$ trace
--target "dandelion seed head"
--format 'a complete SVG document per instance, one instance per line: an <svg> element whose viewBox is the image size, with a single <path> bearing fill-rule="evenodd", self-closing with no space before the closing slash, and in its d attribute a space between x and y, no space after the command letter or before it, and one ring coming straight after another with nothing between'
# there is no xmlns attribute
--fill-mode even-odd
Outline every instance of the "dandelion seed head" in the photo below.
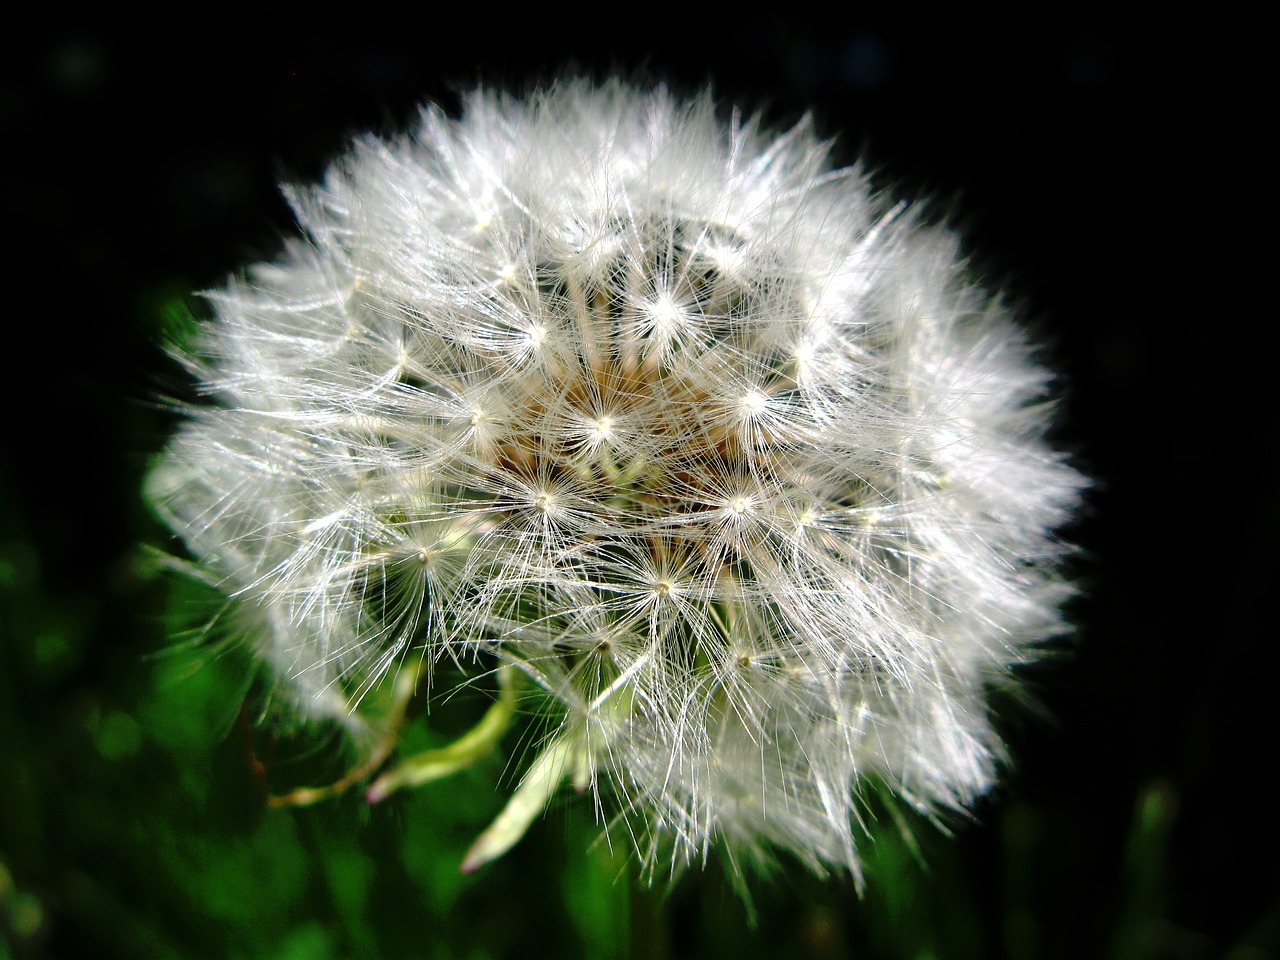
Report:
<svg viewBox="0 0 1280 960"><path fill-rule="evenodd" d="M429 107L416 130L391 142L363 138L318 186L286 191L307 238L210 298L216 311L189 363L206 393L151 475L150 494L167 521L245 610L260 654L303 713L359 728L361 696L411 655L433 662L514 664L555 707L541 712L547 739L526 780L556 786L549 769L597 792L652 874L700 860L719 844L739 863L788 851L818 872L839 866L859 876L860 804L871 783L883 784L923 812L962 808L990 787L1002 752L986 696L1063 627L1061 560L1071 552L1053 532L1071 518L1085 481L1046 445L1048 375L1006 310L968 278L949 233L882 199L857 168L835 171L807 121L777 135L750 118L721 119L710 96L684 102L663 91L568 82L522 100L478 91L455 121Z"/></svg>

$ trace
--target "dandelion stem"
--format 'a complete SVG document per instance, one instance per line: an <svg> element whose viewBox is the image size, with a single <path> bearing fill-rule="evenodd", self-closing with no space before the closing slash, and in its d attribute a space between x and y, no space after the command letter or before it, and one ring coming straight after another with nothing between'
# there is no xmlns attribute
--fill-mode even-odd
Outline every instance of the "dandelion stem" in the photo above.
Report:
<svg viewBox="0 0 1280 960"><path fill-rule="evenodd" d="M566 735L556 740L540 754L503 810L470 848L461 865L462 872L469 873L504 854L521 839L531 824L544 809L563 779L573 754L579 748L573 735Z"/></svg>
<svg viewBox="0 0 1280 960"><path fill-rule="evenodd" d="M366 800L371 803L379 802L396 790L421 785L453 774L475 763L494 749L511 725L516 708L515 669L507 664L498 668L499 696L476 725L456 740L444 747L423 752L405 760L376 779L365 792Z"/></svg>
<svg viewBox="0 0 1280 960"><path fill-rule="evenodd" d="M406 710L416 691L421 670L420 665L403 671L397 676L393 694L392 709L378 743L366 759L333 783L320 787L304 787L295 789L283 795L270 795L267 800L267 806L272 809L295 806L308 806L322 800L341 794L358 782L369 777L383 764L394 749L404 722Z"/></svg>

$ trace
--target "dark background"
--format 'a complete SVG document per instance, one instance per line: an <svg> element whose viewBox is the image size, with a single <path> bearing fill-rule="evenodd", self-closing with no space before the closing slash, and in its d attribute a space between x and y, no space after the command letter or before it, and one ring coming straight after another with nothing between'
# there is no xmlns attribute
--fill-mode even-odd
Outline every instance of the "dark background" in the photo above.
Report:
<svg viewBox="0 0 1280 960"><path fill-rule="evenodd" d="M1272 342L1276 309L1258 281L1269 234L1247 131L1261 122L1243 24L1204 23L1124 31L1106 18L1058 17L1041 30L1001 23L926 24L926 18L817 20L791 13L702 18L678 8L536 9L524 22L477 5L456 25L356 8L284 19L221 6L185 23L54 21L0 39L5 376L0 492L0 957L661 956L1268 958L1280 951L1280 830L1270 787L1277 756L1275 554L1280 520ZM354 133L403 129L423 99L457 107L457 93L481 81L517 90L575 68L716 91L784 125L811 109L842 163L865 157L881 184L956 223L979 275L1003 290L1052 345L1045 357L1062 373L1063 421L1056 438L1097 481L1085 517L1067 535L1082 544L1074 651L1031 677L1044 710L1004 723L1016 764L951 840L925 829L922 867L889 838L877 841L867 896L787 870L755 888L755 930L714 864L661 898L629 895L601 852L581 853L593 833L586 803L566 803L507 859L463 881L451 865L499 805L498 767L369 811L352 797L296 813L263 810L238 714L248 668L235 657L170 644L166 637L186 621L181 593L138 545L176 549L139 499L140 478L175 421L154 399L185 387L158 345L166 310L252 261L273 256L292 222L274 184L315 178Z"/></svg>

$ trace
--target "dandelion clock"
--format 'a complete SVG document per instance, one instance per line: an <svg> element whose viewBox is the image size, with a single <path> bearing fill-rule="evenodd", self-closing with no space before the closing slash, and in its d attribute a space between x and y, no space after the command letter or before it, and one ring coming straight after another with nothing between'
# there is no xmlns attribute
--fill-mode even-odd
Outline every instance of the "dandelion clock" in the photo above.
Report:
<svg viewBox="0 0 1280 960"><path fill-rule="evenodd" d="M471 870L509 850L563 788L591 794L605 830L631 846L649 872L675 870L718 849L738 866L789 853L820 873L835 867L860 878L861 818L869 791L885 789L925 815L963 809L992 786L1002 754L987 701L1064 626L1059 609L1071 590L1059 571L1069 548L1053 533L1073 516L1084 480L1047 445L1049 375L1001 302L969 279L952 235L872 189L858 168L836 169L806 122L780 134L712 102L614 84L565 83L523 99L475 92L457 120L429 107L406 137L360 139L317 186L286 189L302 231L274 263L255 266L208 297L215 313L181 355L203 394L149 477L149 496L202 570L227 595L238 629L297 715L341 725L364 759L345 782L283 798L301 803L358 781L371 799L454 772L495 750L512 750L508 804L465 858ZM412 694L483 696L471 683L497 692L476 727L442 750L389 762L399 717Z"/></svg>

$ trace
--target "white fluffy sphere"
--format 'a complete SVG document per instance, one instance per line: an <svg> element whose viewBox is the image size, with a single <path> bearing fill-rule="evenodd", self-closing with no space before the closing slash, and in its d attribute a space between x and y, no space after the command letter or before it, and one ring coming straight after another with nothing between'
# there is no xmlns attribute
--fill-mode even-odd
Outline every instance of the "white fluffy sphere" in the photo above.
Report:
<svg viewBox="0 0 1280 960"><path fill-rule="evenodd" d="M288 191L306 237L211 297L217 311L188 360L212 402L195 408L151 478L152 497L192 552L244 606L260 653L305 712L358 725L358 698L407 658L513 664L558 706L546 747L629 819L648 865L699 858L714 841L751 856L782 847L818 869L841 864L858 874L858 802L865 783L885 783L918 809L961 808L990 787L1002 748L990 725L987 694L1061 627L1063 545L1052 533L1073 514L1083 479L1045 444L1048 375L1001 304L969 281L952 236L875 194L857 169L834 170L807 123L775 136L751 120L718 118L710 97L683 103L662 91L570 83L522 100L478 92L457 121L431 108L404 139L361 139L317 187Z"/></svg>

